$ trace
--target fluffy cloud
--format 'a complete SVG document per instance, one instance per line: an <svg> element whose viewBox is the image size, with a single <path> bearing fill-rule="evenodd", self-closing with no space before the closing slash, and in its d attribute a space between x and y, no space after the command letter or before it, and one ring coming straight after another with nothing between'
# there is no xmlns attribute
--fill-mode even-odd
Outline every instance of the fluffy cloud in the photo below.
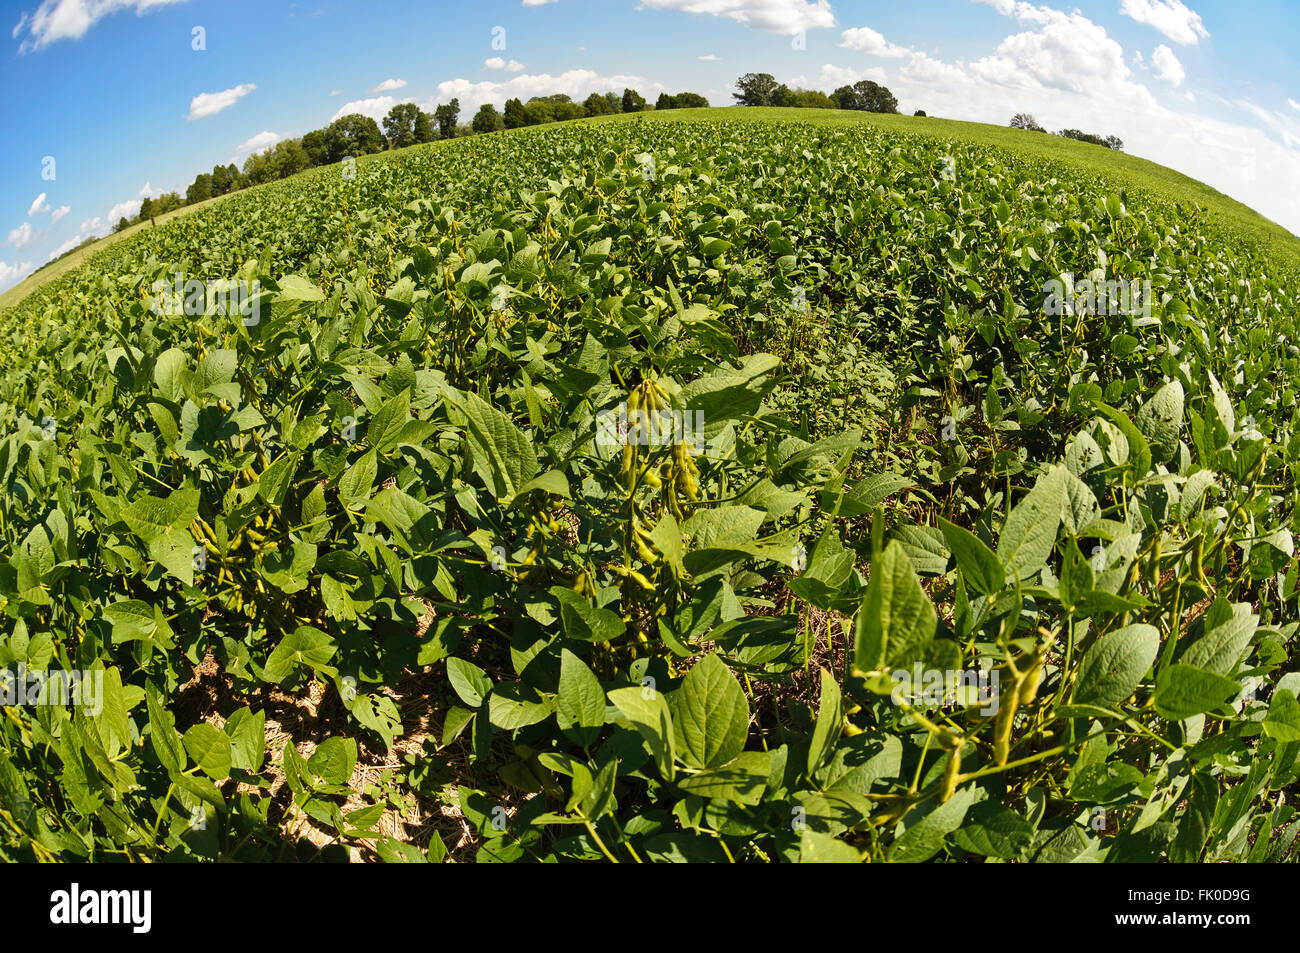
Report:
<svg viewBox="0 0 1300 953"><path fill-rule="evenodd" d="M246 140L234 149L230 162L236 162L243 157L253 153L260 152L279 142L284 137L269 131L263 131Z"/></svg>
<svg viewBox="0 0 1300 953"><path fill-rule="evenodd" d="M256 89L256 84L246 83L223 91L212 93L202 93L192 99L188 120L193 120L217 114L233 105L239 100Z"/></svg>
<svg viewBox="0 0 1300 953"><path fill-rule="evenodd" d="M35 234L34 230L29 222L24 221L16 228L10 231L5 244L13 247L17 249L23 248L30 243Z"/></svg>
<svg viewBox="0 0 1300 953"><path fill-rule="evenodd" d="M484 69L512 72L522 72L527 66L513 59L508 61L500 57L492 57L484 61Z"/></svg>
<svg viewBox="0 0 1300 953"><path fill-rule="evenodd" d="M711 62L718 61L719 58L713 54L705 54L697 57L698 60L703 61L707 61Z"/></svg>
<svg viewBox="0 0 1300 953"><path fill-rule="evenodd" d="M357 113L367 116L378 121L382 119L397 102L393 96L379 96L346 103L337 110L331 121L336 120L346 115Z"/></svg>
<svg viewBox="0 0 1300 953"><path fill-rule="evenodd" d="M28 217L34 217L35 215L50 211L50 206L47 201L46 193L43 192L34 200L28 211Z"/></svg>
<svg viewBox="0 0 1300 953"><path fill-rule="evenodd" d="M0 260L0 291L6 290L16 284L33 271L33 266L32 262L26 262L10 264Z"/></svg>
<svg viewBox="0 0 1300 953"><path fill-rule="evenodd" d="M1173 51L1167 46L1162 44L1156 47L1152 54L1151 61L1155 69L1158 78L1176 87L1180 85L1185 77L1185 70Z"/></svg>
<svg viewBox="0 0 1300 953"><path fill-rule="evenodd" d="M867 79L883 84L887 78L884 67L873 67L860 71L852 68L842 67L831 64L824 64L821 68L819 76L821 86L827 89L836 89L845 85L852 85L861 80Z"/></svg>
<svg viewBox="0 0 1300 953"><path fill-rule="evenodd" d="M557 0L522 0L522 5L525 7L533 7L545 5L549 3L557 2Z"/></svg>
<svg viewBox="0 0 1300 953"><path fill-rule="evenodd" d="M623 89L627 87L637 88L644 96L664 90L663 84L648 82L644 77L625 75L602 76L594 71L583 69L574 69L556 76L548 74L520 74L504 81L473 81L461 78L440 83L435 98L421 105L428 110L437 102L448 102L452 97L460 99L462 112L475 110L485 102L500 106L509 98L527 99L536 96L564 93L579 102L594 92Z"/></svg>
<svg viewBox="0 0 1300 953"><path fill-rule="evenodd" d="M380 93L394 91L407 86L407 81L399 78L388 78L377 85L370 91L373 93Z"/></svg>
<svg viewBox="0 0 1300 953"><path fill-rule="evenodd" d="M83 36L91 26L104 17L121 10L133 10L139 15L182 0L44 0L30 18L25 12L12 33L15 39L26 33L19 49L20 53L39 50L60 39L77 39Z"/></svg>
<svg viewBox="0 0 1300 953"><path fill-rule="evenodd" d="M1207 38L1211 35L1205 27L1199 14L1185 6L1180 0L1122 0L1120 12L1138 22L1152 27L1177 43L1185 45L1198 45L1200 38Z"/></svg>
<svg viewBox="0 0 1300 953"><path fill-rule="evenodd" d="M641 6L656 9L676 9L691 13L726 17L752 28L780 34L793 34L809 29L834 27L836 23L833 11L828 0L642 0Z"/></svg>
<svg viewBox="0 0 1300 953"><path fill-rule="evenodd" d="M152 186L151 181L146 181L137 194L139 198L154 197L162 193L158 190L155 190Z"/></svg>
<svg viewBox="0 0 1300 953"><path fill-rule="evenodd" d="M51 211L51 224L56 224L71 211L70 206L64 205Z"/></svg>
<svg viewBox="0 0 1300 953"><path fill-rule="evenodd" d="M1298 102L1294 99L1288 99L1289 105L1294 109L1300 111L1300 102Z"/></svg>
<svg viewBox="0 0 1300 953"><path fill-rule="evenodd" d="M857 27L843 31L841 46L845 48L870 55L887 58L900 58L909 56L911 52L908 48L897 45L886 40L882 34L868 27Z"/></svg>

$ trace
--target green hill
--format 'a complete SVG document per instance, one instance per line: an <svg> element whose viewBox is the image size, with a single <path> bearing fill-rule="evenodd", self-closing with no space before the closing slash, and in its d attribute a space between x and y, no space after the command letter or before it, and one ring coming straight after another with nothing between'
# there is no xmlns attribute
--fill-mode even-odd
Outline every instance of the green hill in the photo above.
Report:
<svg viewBox="0 0 1300 953"><path fill-rule="evenodd" d="M0 314L0 475L2 665L73 672L97 688L83 704L9 706L0 733L0 855L7 859L639 861L1270 861L1294 858L1300 727L1295 645L1298 428L1295 241L1245 207L1149 163L1069 141L945 121L790 111L705 110L585 121L447 141L324 168L236 194L110 244Z"/></svg>

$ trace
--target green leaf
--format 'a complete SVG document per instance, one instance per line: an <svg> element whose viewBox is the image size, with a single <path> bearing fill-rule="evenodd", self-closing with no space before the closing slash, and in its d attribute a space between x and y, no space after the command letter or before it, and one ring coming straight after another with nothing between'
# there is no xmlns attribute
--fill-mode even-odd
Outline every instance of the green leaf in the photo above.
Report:
<svg viewBox="0 0 1300 953"><path fill-rule="evenodd" d="M550 590L560 603L560 615L565 635L575 640L595 642L606 642L623 635L626 627L621 617L611 610L594 606L586 596L562 586L555 586Z"/></svg>
<svg viewBox="0 0 1300 953"><path fill-rule="evenodd" d="M1152 463L1162 464L1172 460L1178 448L1179 436L1184 416L1184 391L1180 381L1173 380L1160 388L1139 410L1135 422L1138 429L1150 444Z"/></svg>
<svg viewBox="0 0 1300 953"><path fill-rule="evenodd" d="M460 658L453 657L447 660L447 675L453 689L463 702L473 708L479 708L484 698L492 691L492 682L483 670L475 664Z"/></svg>
<svg viewBox="0 0 1300 953"><path fill-rule="evenodd" d="M519 683L507 683L496 685L488 697L488 715L493 726L510 731L543 721L555 712L554 698L543 699L532 689Z"/></svg>
<svg viewBox="0 0 1300 953"><path fill-rule="evenodd" d="M506 504L537 474L538 464L532 442L517 428L509 417L486 402L472 392L468 392L464 404L458 404L467 419L467 437L476 471L486 486L501 503Z"/></svg>
<svg viewBox="0 0 1300 953"><path fill-rule="evenodd" d="M1277 689L1271 699L1269 708L1263 723L1263 729L1266 735L1282 743L1295 742L1300 741L1300 704L1297 700L1295 693L1288 689Z"/></svg>
<svg viewBox="0 0 1300 953"><path fill-rule="evenodd" d="M372 418L367 431L367 441L371 447L381 454L393 449L396 445L409 416L410 406L410 390L402 390L399 394L385 402Z"/></svg>
<svg viewBox="0 0 1300 953"><path fill-rule="evenodd" d="M1172 664L1163 668L1157 675L1155 700L1157 713L1168 719L1180 721L1221 707L1234 697L1239 690L1239 683L1223 676L1182 664Z"/></svg>
<svg viewBox="0 0 1300 953"><path fill-rule="evenodd" d="M325 299L324 293L308 279L299 275L292 274L284 276L278 280L279 300L299 302L319 302Z"/></svg>
<svg viewBox="0 0 1300 953"><path fill-rule="evenodd" d="M800 834L799 855L798 863L862 863L862 856L858 850L850 845L827 834L804 828Z"/></svg>
<svg viewBox="0 0 1300 953"><path fill-rule="evenodd" d="M332 737L324 740L317 746L307 761L308 766L313 774L328 784L342 785L347 783L351 777L356 763L358 750L356 740L352 738Z"/></svg>
<svg viewBox="0 0 1300 953"><path fill-rule="evenodd" d="M807 763L807 774L811 778L822 765L832 757L837 742L843 729L844 709L840 688L833 675L823 668L820 671L821 688L818 714L809 748Z"/></svg>
<svg viewBox="0 0 1300 953"><path fill-rule="evenodd" d="M704 657L692 667L671 699L672 724L675 730L676 750L686 764L696 768L712 768L732 761L744 748L749 726L749 709L744 690L728 666L714 653Z"/></svg>
<svg viewBox="0 0 1300 953"><path fill-rule="evenodd" d="M578 656L566 649L562 649L556 712L559 728L574 744L584 747L592 746L598 739L604 724L606 704L604 692L599 681L592 671Z"/></svg>
<svg viewBox="0 0 1300 953"><path fill-rule="evenodd" d="M1012 579L1025 579L1043 568L1055 544L1065 497L1065 468L1058 465L1038 479L1034 487L1008 514L998 545L997 554Z"/></svg>
<svg viewBox="0 0 1300 953"><path fill-rule="evenodd" d="M281 641L268 657L264 667L264 672L268 680L275 683L282 682L299 664L319 672L332 675L337 673L328 664L336 651L336 644L328 634L309 626L300 626Z"/></svg>
<svg viewBox="0 0 1300 953"><path fill-rule="evenodd" d="M150 738L154 751L163 767L171 774L177 774L184 768L185 760L184 749L181 736L175 727L175 720L162 695L152 681L146 683L146 703L150 729Z"/></svg>
<svg viewBox="0 0 1300 953"><path fill-rule="evenodd" d="M989 596L1000 592L1005 582L1005 570L997 555L976 536L965 529L940 518L939 525L949 549L956 559L958 568L967 587L983 595Z"/></svg>
<svg viewBox="0 0 1300 953"><path fill-rule="evenodd" d="M661 775L670 782L675 776L675 756L674 727L670 709L662 694L654 689L633 686L613 690L607 693L608 699L646 742L649 746Z"/></svg>
<svg viewBox="0 0 1300 953"><path fill-rule="evenodd" d="M1151 667L1159 650L1160 634L1155 627L1144 624L1134 624L1101 636L1088 650L1081 661L1073 699L1074 703L1110 706L1120 703L1132 694Z"/></svg>
<svg viewBox="0 0 1300 953"><path fill-rule="evenodd" d="M952 843L969 853L1008 860L1019 858L1033 845L1034 827L1029 821L1009 808L995 801L986 800L974 804L967 813L962 826L952 834Z"/></svg>
<svg viewBox="0 0 1300 953"><path fill-rule="evenodd" d="M922 589L914 568L900 543L892 540L872 567L867 591L858 613L855 640L856 668L866 673L882 668L906 668L923 658L926 647L934 640L938 619L935 609Z"/></svg>
<svg viewBox="0 0 1300 953"><path fill-rule="evenodd" d="M183 739L184 746L189 755L205 774L217 781L223 781L228 777L232 765L230 738L211 724L201 722L190 727L185 733Z"/></svg>

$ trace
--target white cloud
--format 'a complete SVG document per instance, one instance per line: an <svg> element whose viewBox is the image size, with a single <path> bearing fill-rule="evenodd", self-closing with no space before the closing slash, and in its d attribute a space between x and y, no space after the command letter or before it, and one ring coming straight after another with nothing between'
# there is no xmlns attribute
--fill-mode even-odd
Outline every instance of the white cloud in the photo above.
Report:
<svg viewBox="0 0 1300 953"><path fill-rule="evenodd" d="M359 113L379 121L387 114L396 103L395 97L390 96L380 96L360 100L356 100L346 103L337 110L331 121L339 119L343 116L355 113Z"/></svg>
<svg viewBox="0 0 1300 953"><path fill-rule="evenodd" d="M71 209L69 205L64 205L51 211L51 225L56 224L63 218L70 213Z"/></svg>
<svg viewBox="0 0 1300 953"><path fill-rule="evenodd" d="M16 284L32 272L34 265L30 262L16 263L12 265L0 260L0 291L6 290Z"/></svg>
<svg viewBox="0 0 1300 953"><path fill-rule="evenodd" d="M370 91L373 93L380 93L392 91L403 88L408 85L406 80L398 78L388 78L377 85Z"/></svg>
<svg viewBox="0 0 1300 953"><path fill-rule="evenodd" d="M641 6L656 9L677 9L690 13L726 17L749 27L779 34L795 34L807 29L830 28L836 25L834 13L828 0L642 0Z"/></svg>
<svg viewBox="0 0 1300 953"><path fill-rule="evenodd" d="M463 112L474 110L486 102L501 106L506 99L517 97L525 101L534 96L564 93L579 103L593 92L620 91L627 87L636 88L645 96L665 90L662 84L649 82L642 76L621 75L603 76L591 70L575 69L556 76L545 74L521 74L500 82L487 80L476 82L462 78L439 83L436 97L421 105L428 110L437 102L446 102L454 97L460 100Z"/></svg>
<svg viewBox="0 0 1300 953"><path fill-rule="evenodd" d="M911 52L908 48L897 45L886 40L882 34L868 27L858 27L845 30L842 34L842 41L840 45L845 48L870 55L887 58L900 58L909 56Z"/></svg>
<svg viewBox="0 0 1300 953"><path fill-rule="evenodd" d="M523 0L522 5L525 7L533 7L545 5L549 3L557 2L557 0Z"/></svg>
<svg viewBox="0 0 1300 953"><path fill-rule="evenodd" d="M192 100L188 119L193 120L214 115L233 105L239 100L256 89L256 84L246 83L220 92L200 94Z"/></svg>
<svg viewBox="0 0 1300 953"><path fill-rule="evenodd" d="M106 219L110 226L115 226L119 219L123 217L132 218L138 214L142 203L141 199L137 198L118 203L111 208L107 214Z"/></svg>
<svg viewBox="0 0 1300 953"><path fill-rule="evenodd" d="M263 131L242 142L233 152L230 162L235 162L250 154L260 152L274 145L283 138L274 132Z"/></svg>
<svg viewBox="0 0 1300 953"><path fill-rule="evenodd" d="M1300 110L1300 102L1298 102L1294 99L1288 99L1288 103L1293 109Z"/></svg>
<svg viewBox="0 0 1300 953"><path fill-rule="evenodd" d="M503 70L509 72L520 72L526 69L526 64L521 63L513 59L508 61L500 57L492 57L484 61L484 70Z"/></svg>
<svg viewBox="0 0 1300 953"><path fill-rule="evenodd" d="M29 244L34 236L34 230L29 222L24 221L16 228L10 231L5 244L18 249L22 248Z"/></svg>
<svg viewBox="0 0 1300 953"><path fill-rule="evenodd" d="M1007 37L999 45L994 55L984 57L971 65L970 70L982 80L1008 87L1047 87L1089 94L1101 101L1107 96L1135 97L1149 101L1153 98L1146 88L1129 80L1132 72L1125 63L1123 49L1103 28L1078 12L1069 13L1016 0L975 0L991 5L1001 13L1041 27L1038 31L1027 31Z"/></svg>
<svg viewBox="0 0 1300 953"><path fill-rule="evenodd" d="M46 193L43 192L35 199L29 209L28 214L29 218L33 217L38 214L50 211L50 206L46 200Z"/></svg>
<svg viewBox="0 0 1300 953"><path fill-rule="evenodd" d="M44 0L30 18L24 13L11 34L16 39L26 30L27 35L20 45L19 53L39 50L58 40L80 38L100 19L115 12L132 9L139 15L182 0Z"/></svg>
<svg viewBox="0 0 1300 953"><path fill-rule="evenodd" d="M329 94L331 97L336 96L342 94L343 90L335 89L336 90L331 90Z"/></svg>
<svg viewBox="0 0 1300 953"><path fill-rule="evenodd" d="M1176 43L1187 45L1198 45L1200 38L1208 38L1210 34L1203 23L1200 15L1186 6L1179 0L1121 0L1120 12L1138 22L1154 28Z"/></svg>
<svg viewBox="0 0 1300 953"><path fill-rule="evenodd" d="M852 85L861 80L868 79L883 84L887 78L884 68L878 66L859 71L851 68L841 67L831 64L824 64L821 68L819 76L820 84L828 90L833 90L845 85Z"/></svg>
<svg viewBox="0 0 1300 953"><path fill-rule="evenodd" d="M713 54L705 54L697 57L698 60L703 61L718 61L719 58Z"/></svg>
<svg viewBox="0 0 1300 953"><path fill-rule="evenodd" d="M1185 77L1185 70L1173 51L1167 46L1162 44L1156 47L1151 56L1151 61L1158 78L1176 87L1180 85Z"/></svg>
<svg viewBox="0 0 1300 953"><path fill-rule="evenodd" d="M158 190L155 190L152 186L151 181L147 181L142 187L137 194L139 198L154 197L162 193Z"/></svg>

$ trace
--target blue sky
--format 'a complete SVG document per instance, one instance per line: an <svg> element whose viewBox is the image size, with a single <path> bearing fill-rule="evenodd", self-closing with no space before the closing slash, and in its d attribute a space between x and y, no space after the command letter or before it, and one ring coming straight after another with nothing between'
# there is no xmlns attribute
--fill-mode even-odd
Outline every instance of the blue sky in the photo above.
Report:
<svg viewBox="0 0 1300 953"><path fill-rule="evenodd" d="M0 0L2 96L0 112L0 290L46 261L137 210L142 196L186 187L197 173L326 124L343 111L361 111L380 118L394 102L413 101L428 109L457 95L465 121L479 104L560 91L575 96L633 85L652 101L660 91L699 90L715 105L728 105L736 76L763 70L790 84L826 90L865 77L887 83L905 111L1004 124L1014 112L1029 111L1047 128L1075 127L1123 138L1129 151L1198 177L1300 234L1300 3L1290 0L1098 0L1063 6L1019 0L639 0L400 0L279 2L260 0Z"/></svg>

